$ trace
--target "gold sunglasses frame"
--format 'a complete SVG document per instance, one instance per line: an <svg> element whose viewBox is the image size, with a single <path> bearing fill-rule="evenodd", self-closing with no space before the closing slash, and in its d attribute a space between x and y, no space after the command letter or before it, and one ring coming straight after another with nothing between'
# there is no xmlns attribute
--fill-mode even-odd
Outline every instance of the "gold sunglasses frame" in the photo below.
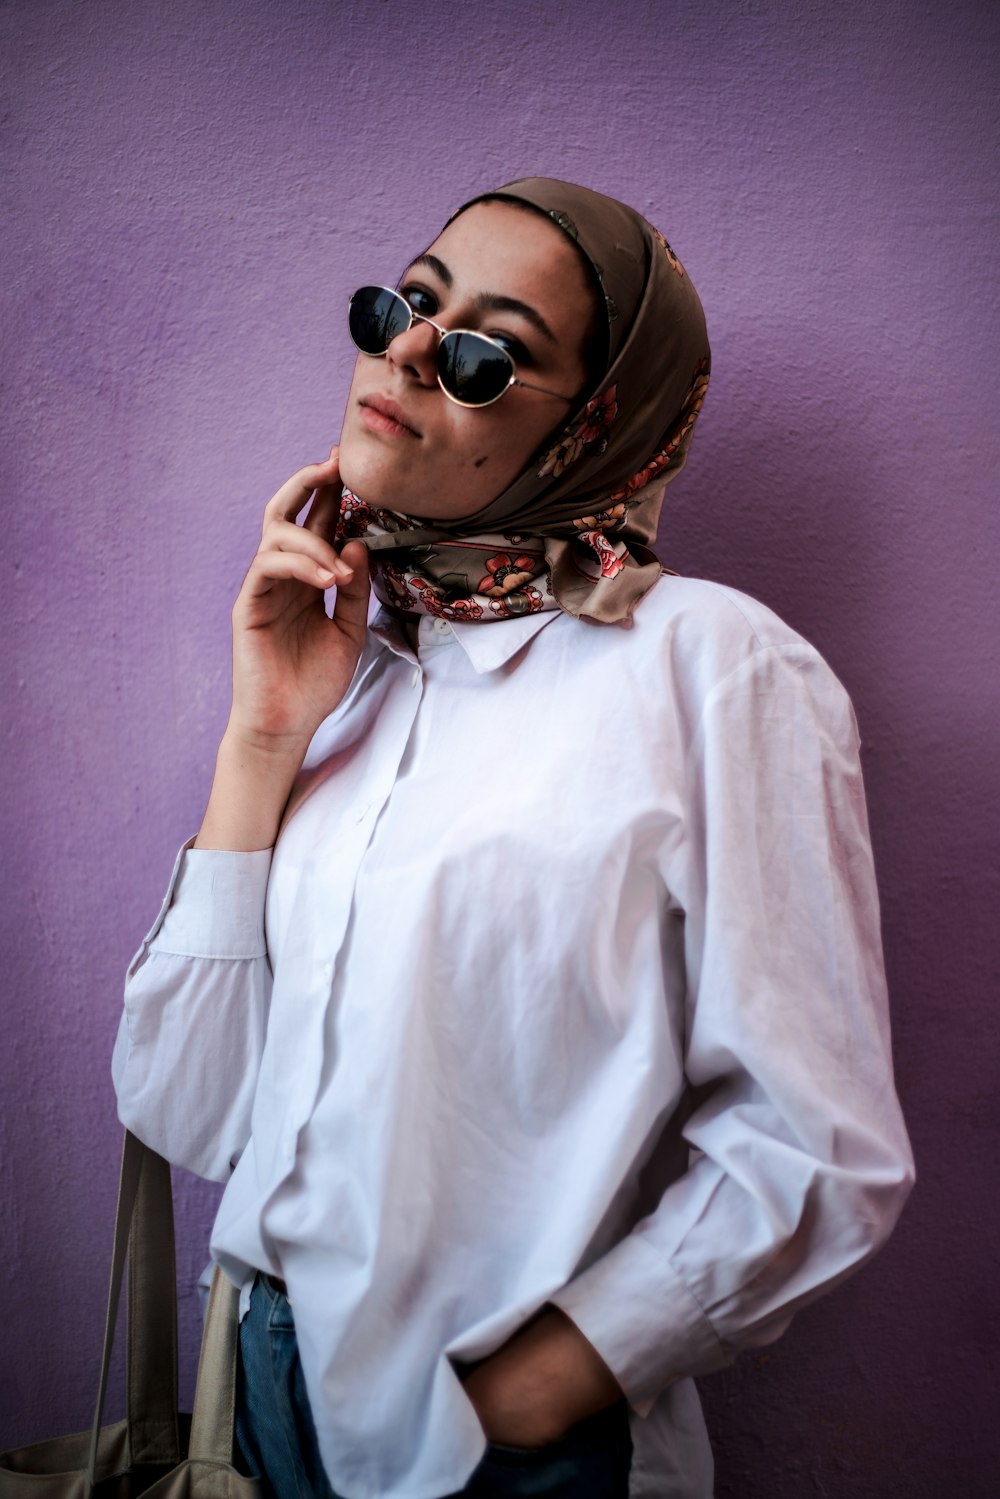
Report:
<svg viewBox="0 0 1000 1499"><path fill-rule="evenodd" d="M398 290L373 283L358 288L349 298L349 310L359 292L368 289L386 292L393 296L408 311L409 321L406 328L400 329L394 338L409 330L415 321L427 323L439 334L438 351L447 336L464 334L482 341L503 355L510 367L511 372L509 380L496 396L481 402L465 402L447 390L442 381L440 373L436 368L437 383L447 399L464 409L478 410L483 409L501 399L512 387L517 386L549 395L572 405L576 398L540 385L524 381L516 376L516 364L509 352L496 340L477 330L461 328L453 329L444 329L432 319L416 311L407 301ZM380 353L373 353L361 348L351 333L352 341L360 353L373 358L386 357L388 346Z"/></svg>

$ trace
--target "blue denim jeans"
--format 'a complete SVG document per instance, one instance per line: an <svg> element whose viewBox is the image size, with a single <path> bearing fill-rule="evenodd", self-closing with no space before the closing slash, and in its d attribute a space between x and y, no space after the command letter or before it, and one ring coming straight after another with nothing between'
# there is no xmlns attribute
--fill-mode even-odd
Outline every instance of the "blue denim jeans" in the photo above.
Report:
<svg viewBox="0 0 1000 1499"><path fill-rule="evenodd" d="M290 1302L264 1276L258 1276L240 1332L240 1357L236 1417L237 1462L241 1469L262 1479L267 1499L338 1499L325 1474L303 1380ZM462 1493L470 1499L510 1499L510 1495L534 1499L627 1499L632 1450L626 1405L622 1402L576 1425L560 1439L541 1448L523 1449L491 1444Z"/></svg>

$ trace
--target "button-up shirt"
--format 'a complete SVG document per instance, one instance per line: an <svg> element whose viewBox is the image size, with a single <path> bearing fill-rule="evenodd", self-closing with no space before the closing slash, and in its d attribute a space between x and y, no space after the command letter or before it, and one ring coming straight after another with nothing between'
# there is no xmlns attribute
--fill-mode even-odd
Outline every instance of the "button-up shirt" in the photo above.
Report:
<svg viewBox="0 0 1000 1499"><path fill-rule="evenodd" d="M376 615L347 698L315 735L272 854L182 850L162 911L131 966L114 1068L122 1121L173 1161L227 1183L212 1236L212 1255L244 1286L258 1268L285 1277L294 1309L305 1381L330 1482L348 1499L436 1499L461 1489L484 1452L485 1437L458 1375L463 1364L489 1356L546 1302L562 1308L604 1358L629 1400L633 1436L632 1499L709 1499L712 1462L691 1379L780 1334L796 1309L866 1259L890 1231L913 1176L892 1077L876 893L852 707L819 654L759 603L718 584L664 577L625 626L598 626L554 612L483 626L421 618L416 651L390 615Z"/></svg>

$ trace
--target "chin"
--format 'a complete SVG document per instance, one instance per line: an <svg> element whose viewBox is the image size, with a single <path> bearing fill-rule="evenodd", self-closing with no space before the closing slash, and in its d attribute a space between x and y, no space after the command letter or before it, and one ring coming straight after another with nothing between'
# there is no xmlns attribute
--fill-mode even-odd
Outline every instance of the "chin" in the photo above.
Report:
<svg viewBox="0 0 1000 1499"><path fill-rule="evenodd" d="M385 464L379 461L379 455L364 451L362 444L342 439L339 452L339 469L342 483L355 494L367 502L381 508L401 509L398 480L394 483L385 470Z"/></svg>

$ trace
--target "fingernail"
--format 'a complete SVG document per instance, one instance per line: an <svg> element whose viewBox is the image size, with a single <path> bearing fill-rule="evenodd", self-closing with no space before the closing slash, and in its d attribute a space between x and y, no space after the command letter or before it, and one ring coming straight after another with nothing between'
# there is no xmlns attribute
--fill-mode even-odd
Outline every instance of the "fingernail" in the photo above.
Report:
<svg viewBox="0 0 1000 1499"><path fill-rule="evenodd" d="M320 578L328 583L332 583L336 577L332 570L325 568L321 568L317 571Z"/></svg>

